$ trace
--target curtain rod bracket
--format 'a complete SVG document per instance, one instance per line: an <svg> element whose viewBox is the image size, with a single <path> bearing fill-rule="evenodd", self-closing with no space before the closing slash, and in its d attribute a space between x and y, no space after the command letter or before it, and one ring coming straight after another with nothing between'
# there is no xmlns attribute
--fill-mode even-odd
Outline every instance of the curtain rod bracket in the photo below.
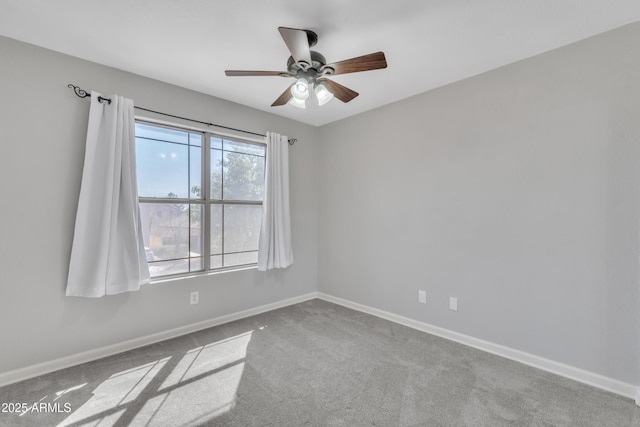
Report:
<svg viewBox="0 0 640 427"><path fill-rule="evenodd" d="M76 86L72 84L68 84L68 87L73 89L75 94L79 97L82 98L90 98L91 94L82 89L78 86ZM111 104L111 99L106 98L99 96L98 101L102 103L106 101L109 104Z"/></svg>

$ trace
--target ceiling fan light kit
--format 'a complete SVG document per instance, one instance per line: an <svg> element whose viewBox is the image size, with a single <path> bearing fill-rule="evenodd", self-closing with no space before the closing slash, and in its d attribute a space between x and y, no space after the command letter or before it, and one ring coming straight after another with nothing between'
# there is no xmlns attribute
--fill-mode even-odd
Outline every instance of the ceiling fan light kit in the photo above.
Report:
<svg viewBox="0 0 640 427"><path fill-rule="evenodd" d="M320 107L335 97L346 104L360 94L325 77L328 76L387 68L386 58L383 52L378 52L333 63L327 64L324 56L317 52L309 50L317 43L318 38L316 33L310 30L306 30L283 27L279 27L278 29L291 54L287 62L287 71L262 71L226 70L225 75L230 76L275 76L296 78L296 82L289 86L274 102L271 106L278 106L289 104L299 108L306 108L306 102L312 90Z"/></svg>

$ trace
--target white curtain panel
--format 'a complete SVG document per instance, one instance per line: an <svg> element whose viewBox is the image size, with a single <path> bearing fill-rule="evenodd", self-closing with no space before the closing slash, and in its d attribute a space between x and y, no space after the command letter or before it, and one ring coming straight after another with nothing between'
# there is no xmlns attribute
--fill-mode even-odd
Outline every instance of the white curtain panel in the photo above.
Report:
<svg viewBox="0 0 640 427"><path fill-rule="evenodd" d="M135 125L133 101L116 95L110 96L111 103L99 102L98 97L102 95L92 91L83 173L66 292L67 296L97 297L136 290L149 281L149 270L146 260L141 230L137 191L135 155Z"/></svg>
<svg viewBox="0 0 640 427"><path fill-rule="evenodd" d="M266 158L265 189L259 245L258 260L258 270L264 271L276 268L285 268L293 264L293 253L291 241L289 194L288 137L272 132L267 132L265 140L267 145Z"/></svg>

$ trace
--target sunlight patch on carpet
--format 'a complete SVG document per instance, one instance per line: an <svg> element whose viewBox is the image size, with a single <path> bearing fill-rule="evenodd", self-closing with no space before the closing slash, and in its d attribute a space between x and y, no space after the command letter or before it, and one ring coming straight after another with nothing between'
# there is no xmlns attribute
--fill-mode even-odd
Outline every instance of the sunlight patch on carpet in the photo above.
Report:
<svg viewBox="0 0 640 427"><path fill-rule="evenodd" d="M247 349L253 330L233 337L195 348L186 352L179 361L172 356L113 374L93 390L92 397L62 422L59 427L74 425L111 426L124 420L133 425L151 425L155 423L171 425L187 425L206 421L229 411L234 407L238 390L244 369Z"/></svg>

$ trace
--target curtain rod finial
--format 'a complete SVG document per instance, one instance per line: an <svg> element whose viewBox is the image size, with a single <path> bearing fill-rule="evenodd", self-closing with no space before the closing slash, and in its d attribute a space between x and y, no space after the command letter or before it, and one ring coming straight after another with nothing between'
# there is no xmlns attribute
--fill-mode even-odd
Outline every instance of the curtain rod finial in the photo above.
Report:
<svg viewBox="0 0 640 427"><path fill-rule="evenodd" d="M72 84L68 84L68 88L72 88L74 91L76 96L83 98L90 97L90 94L85 91L78 86Z"/></svg>

